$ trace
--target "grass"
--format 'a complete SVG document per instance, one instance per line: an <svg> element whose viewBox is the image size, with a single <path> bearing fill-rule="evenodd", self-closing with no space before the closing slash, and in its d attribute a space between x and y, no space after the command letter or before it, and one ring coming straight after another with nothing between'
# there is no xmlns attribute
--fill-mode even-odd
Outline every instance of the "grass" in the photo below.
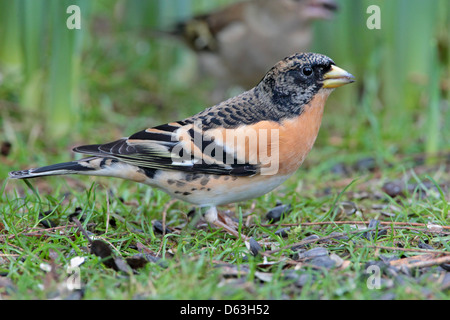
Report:
<svg viewBox="0 0 450 320"><path fill-rule="evenodd" d="M266 266L261 255L253 257L242 241L205 226L199 228L189 227L186 215L191 206L180 202L173 203L168 209L166 224L176 233L163 236L151 228L153 219L161 220L161 213L170 199L162 192L127 182L92 182L85 179L75 188L62 179L51 178L39 183L53 189L51 194L38 196L23 183L14 183L17 194L2 192L1 221L3 227L1 243L2 270L14 284L13 289L3 288L2 296L6 298L45 299L57 297L67 298L69 294L61 291L60 286L68 276L66 268L71 258L82 255L87 261L79 267L84 299L314 299L377 299L391 293L398 299L444 299L448 296L437 278L443 274L436 267L418 270L416 275L402 274L393 277L388 274L383 275L381 289L371 290L367 288L366 262L380 260L380 256L395 256L403 258L421 253L404 251L410 249L420 251L418 244L425 241L435 250L448 251L449 234L443 235L406 229L393 230L372 240L358 237L365 230L355 234L354 223L338 224L346 220L364 221L374 218L382 221L448 225L448 203L444 195L437 192L422 199L416 197L417 190L409 191L404 198L392 199L387 196L377 199L372 193L379 191L384 181L408 175L401 166L386 171L381 178L375 178L373 173L365 174L342 194L337 202L354 201L359 210L351 215L338 211L324 219L344 187L333 187L323 196L323 189L334 183L341 183L341 177L327 176L327 170L321 174L326 179L319 179L318 172L302 171L276 192L254 201L230 207L235 217L242 211L244 222L249 216L253 219L251 228L242 226L243 232L259 240L276 243L283 250L269 255L267 261L274 264ZM111 270L87 250L88 240L74 226L55 230L43 227L40 221L50 219L58 226L72 225L68 218L80 205L84 228L112 246L116 255L126 258L144 252L136 247L138 243L143 244L148 252L159 253L164 263L148 263L135 274ZM310 235L325 237L334 232L347 234L349 239L310 244L306 248L323 247L350 263L346 268L323 269L305 266L296 271L288 262L294 252L290 247ZM269 226L263 214L277 202L291 203L293 211L280 222ZM384 205L395 204L399 211L387 210L395 216L388 218L373 208L375 204ZM286 239L275 235L276 230L291 224L295 225ZM40 267L43 263L56 266L52 277ZM311 279L299 287L292 273ZM300 174L306 186L310 180L316 182L312 187L298 186ZM370 192L369 198L355 199L355 193ZM270 274L271 281L261 281L260 272ZM336 224L319 224L323 221L336 221ZM424 183L430 179L414 177ZM375 249L370 246L392 248L388 249ZM42 217L41 212L47 212L48 216ZM240 276L236 276L237 270L241 270Z"/></svg>
<svg viewBox="0 0 450 320"><path fill-rule="evenodd" d="M145 186L120 180L80 177L33 179L29 184L4 179L9 171L72 160L71 146L106 141L131 134L142 128L185 117L207 106L207 93L213 85L207 81L193 84L194 57L185 47L168 39L149 39L137 31L143 23L150 27L167 23L168 19L209 8L211 1L199 2L172 15L174 1L144 14L137 2L96 1L89 12L90 26L80 47L82 59L74 62L78 71L76 116L69 118L68 133L60 136L51 134L49 116L34 113L24 105L24 101L38 101L43 111L47 106L39 86L52 89L51 64L40 71L31 54L24 58L11 51L20 50L16 35L0 38L11 46L0 51L2 81L0 87L0 142L9 141L13 145L10 154L0 157L0 297L7 299L50 299L54 298L117 299L448 299L448 272L437 265L413 268L405 258L427 254L424 243L441 252L429 261L448 256L450 239L448 228L441 233L426 227L429 223L449 227L449 206L448 91L443 87L448 79L448 60L436 58L436 47L432 46L403 62L394 52L414 49L415 39L403 39L404 43L395 42L401 35L388 32L396 27L393 17L405 1L380 2L385 18L382 29L375 36L364 28L353 28L347 21L365 25L365 1L354 5L342 0L341 15L335 20L317 25L317 32L325 41L315 45L315 50L329 54L341 66L355 74L359 82L334 92L327 104L323 125L315 147L300 170L276 191L254 200L221 208L239 221L242 232L263 243L272 242L255 257L250 254L244 242L204 224L196 226L187 215L193 207L183 202L171 203L168 195ZM89 250L90 242L69 218L75 211L87 232L110 245L115 256L123 260L145 254L150 261L142 269L113 270ZM296 246L313 234L320 239L305 245L302 249L324 248L344 261L343 267L323 268L304 260L295 261ZM415 9L408 13L428 18L438 11L435 27L422 30L426 37L445 26L448 6L437 0L430 9ZM67 291L65 284L72 273L66 271L71 259L79 255L86 260L79 268L81 290ZM278 203L291 204L293 210L277 223L269 223L264 215ZM367 266L377 264L382 269L380 290L367 288ZM419 72L436 75L430 82L419 75L412 78L394 72L397 61L403 71L420 64ZM382 221L374 238L361 237L367 230L358 230L359 221ZM153 229L154 220L161 220L166 209L166 224L174 233L163 235ZM22 59L32 60L29 75L6 66L21 64ZM387 182L393 182L404 192L395 195L386 190ZM401 264L395 271L385 261L398 257ZM280 237L274 232L287 226L291 228L287 237ZM423 56L433 57L430 64L419 63ZM339 30L339 37L329 37L329 29ZM410 22L403 15L404 29L413 28ZM328 240L335 232L348 238ZM55 228L43 226L49 219L55 223ZM27 38L27 46L36 46L32 38ZM23 84L31 88L23 95ZM8 23L18 23L9 15ZM161 259L156 262L151 259L155 254ZM123 20L116 13L124 10ZM351 39L363 39L355 44Z"/></svg>

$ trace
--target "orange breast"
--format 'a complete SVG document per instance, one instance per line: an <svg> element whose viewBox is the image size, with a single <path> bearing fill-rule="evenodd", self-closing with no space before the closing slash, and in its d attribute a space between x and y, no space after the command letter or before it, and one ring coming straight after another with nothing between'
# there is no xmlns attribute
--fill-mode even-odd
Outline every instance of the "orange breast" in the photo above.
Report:
<svg viewBox="0 0 450 320"><path fill-rule="evenodd" d="M235 129L228 129L218 128L209 130L204 134L212 138L219 145L225 146L227 151L234 154L240 163L260 164L261 168L261 175L289 175L298 169L311 149L315 141L318 134L322 119L323 111L325 102L331 90L321 90L309 104L305 105L303 113L299 116L291 119L285 120L281 123L270 121L261 121L255 124L243 126Z"/></svg>

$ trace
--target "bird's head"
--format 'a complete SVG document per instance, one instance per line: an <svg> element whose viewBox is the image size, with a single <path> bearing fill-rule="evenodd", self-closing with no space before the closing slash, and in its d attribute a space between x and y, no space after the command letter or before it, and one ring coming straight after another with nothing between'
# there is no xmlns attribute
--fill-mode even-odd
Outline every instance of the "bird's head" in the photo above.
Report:
<svg viewBox="0 0 450 320"><path fill-rule="evenodd" d="M353 75L335 65L334 61L328 57L317 53L297 53L286 58L277 63L273 68L268 71L257 87L257 90L275 105L284 108L295 110L309 103L320 90L324 93L329 94L333 89L355 81Z"/></svg>

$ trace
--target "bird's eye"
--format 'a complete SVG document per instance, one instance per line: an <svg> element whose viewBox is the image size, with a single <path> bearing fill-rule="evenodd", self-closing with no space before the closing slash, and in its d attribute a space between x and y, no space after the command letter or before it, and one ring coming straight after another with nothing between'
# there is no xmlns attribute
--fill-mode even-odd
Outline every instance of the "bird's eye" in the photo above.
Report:
<svg viewBox="0 0 450 320"><path fill-rule="evenodd" d="M305 67L303 67L302 70L303 75L307 76L308 77L312 75L313 71L311 67L307 66Z"/></svg>

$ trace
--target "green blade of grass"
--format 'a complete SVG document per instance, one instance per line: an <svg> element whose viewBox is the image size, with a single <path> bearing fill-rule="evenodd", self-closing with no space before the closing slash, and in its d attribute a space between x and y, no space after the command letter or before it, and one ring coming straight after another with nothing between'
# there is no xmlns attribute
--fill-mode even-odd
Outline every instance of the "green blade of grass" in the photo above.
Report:
<svg viewBox="0 0 450 320"><path fill-rule="evenodd" d="M20 25L19 6L19 2L15 1L6 1L2 0L0 3L0 19L1 23L0 34L0 66L7 66L15 68L20 67L23 58L22 53L20 39Z"/></svg>

